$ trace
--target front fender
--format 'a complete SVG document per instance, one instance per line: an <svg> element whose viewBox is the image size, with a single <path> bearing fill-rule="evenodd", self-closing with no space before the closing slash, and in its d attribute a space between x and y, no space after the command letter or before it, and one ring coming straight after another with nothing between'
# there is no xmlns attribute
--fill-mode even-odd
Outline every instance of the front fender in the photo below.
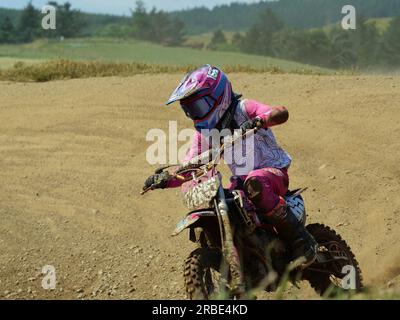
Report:
<svg viewBox="0 0 400 320"><path fill-rule="evenodd" d="M209 217L216 216L215 212L213 211L197 211L199 212L194 212L190 213L183 219L178 223L173 233L172 232L172 236L176 236L180 234L183 230L187 229L203 217Z"/></svg>

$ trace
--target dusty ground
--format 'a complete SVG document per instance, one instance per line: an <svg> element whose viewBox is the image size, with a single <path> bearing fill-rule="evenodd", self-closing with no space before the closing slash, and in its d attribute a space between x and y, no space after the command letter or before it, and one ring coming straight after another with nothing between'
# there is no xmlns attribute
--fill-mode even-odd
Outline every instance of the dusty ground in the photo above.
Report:
<svg viewBox="0 0 400 320"><path fill-rule="evenodd" d="M192 248L185 235L175 239L169 236L176 222L186 213L176 190L162 191L142 197L138 195L143 182L153 168L145 162L145 152L150 143L145 141L146 131L156 127L167 129L169 120L178 119L180 128L191 126L177 107L168 108L161 106L181 75L157 75L132 77L61 81L40 84L0 83L0 298L97 298L140 299L184 297L181 270L182 261ZM310 188L305 196L310 222L323 222L335 228L349 243L359 260L367 286L385 287L400 273L400 197L400 170L397 162L400 156L400 77L380 76L346 76L252 75L232 75L236 90L250 97L274 104L285 104L291 112L290 122L275 130L278 138L295 159L290 173L292 187L306 186ZM57 285L54 291L41 289L41 267L52 264L56 269ZM290 297L309 298L318 297L305 284L302 289L289 289ZM261 299L274 297L261 294ZM393 280L391 286L400 282Z"/></svg>

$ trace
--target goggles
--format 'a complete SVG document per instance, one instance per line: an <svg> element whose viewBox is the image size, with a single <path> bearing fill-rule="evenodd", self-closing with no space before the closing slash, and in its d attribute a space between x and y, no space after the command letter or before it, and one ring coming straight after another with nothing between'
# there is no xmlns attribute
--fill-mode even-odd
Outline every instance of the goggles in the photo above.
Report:
<svg viewBox="0 0 400 320"><path fill-rule="evenodd" d="M192 101L186 102L181 101L181 106L187 116L193 120L200 120L205 118L215 107L218 104L216 100L209 96L205 96L203 97Z"/></svg>

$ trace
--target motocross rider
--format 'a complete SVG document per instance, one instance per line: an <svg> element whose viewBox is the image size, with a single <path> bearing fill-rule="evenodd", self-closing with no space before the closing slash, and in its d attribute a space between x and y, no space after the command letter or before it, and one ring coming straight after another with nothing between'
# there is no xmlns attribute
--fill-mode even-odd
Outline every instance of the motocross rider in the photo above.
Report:
<svg viewBox="0 0 400 320"><path fill-rule="evenodd" d="M220 130L227 129L233 130L240 129L244 132L254 128L258 128L254 140L254 167L246 174L240 174L244 193L257 209L257 214L273 225L279 237L290 247L293 261L303 256L305 258L304 267L313 263L316 257L316 251L317 245L314 239L290 209L283 197L287 193L289 183L288 170L291 163L291 157L278 144L270 128L286 122L289 116L287 109L282 106L269 106L250 99L241 100L239 96L233 93L231 83L223 72L217 68L210 65L205 65L185 76L168 100L167 105L179 101L181 106L187 117L193 120L196 132L193 138L191 147L186 156L185 162L198 155L209 147L207 137L203 132L214 129ZM183 183L177 179L167 181L162 174L156 174L149 177L145 182L144 188L171 188L178 187ZM230 168L235 177L235 164L231 164Z"/></svg>

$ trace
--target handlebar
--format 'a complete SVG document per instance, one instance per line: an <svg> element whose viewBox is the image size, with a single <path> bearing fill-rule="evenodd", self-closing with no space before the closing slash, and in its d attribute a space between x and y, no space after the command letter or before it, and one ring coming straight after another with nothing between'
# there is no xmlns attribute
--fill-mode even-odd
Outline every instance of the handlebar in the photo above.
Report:
<svg viewBox="0 0 400 320"><path fill-rule="evenodd" d="M183 183L192 179L192 177L188 179L182 175L183 172L188 171L198 171L195 175L197 179L202 176L205 172L210 170L218 165L218 161L222 156L226 148L226 144L228 143L232 145L239 139L248 138L251 134L255 134L258 130L258 128L254 128L243 133L235 135L234 134L224 139L231 140L225 142L218 148L214 149L210 149L203 153L195 157L189 161L178 168L175 172L168 180L177 179L183 182ZM155 174L161 174L164 170L174 166L175 165L169 165L158 168L155 172ZM201 162L206 159L209 159L210 155L214 154L214 152L217 153L217 156L206 164L202 164ZM141 196L148 192L155 189L155 185L153 185L148 188L142 191Z"/></svg>

